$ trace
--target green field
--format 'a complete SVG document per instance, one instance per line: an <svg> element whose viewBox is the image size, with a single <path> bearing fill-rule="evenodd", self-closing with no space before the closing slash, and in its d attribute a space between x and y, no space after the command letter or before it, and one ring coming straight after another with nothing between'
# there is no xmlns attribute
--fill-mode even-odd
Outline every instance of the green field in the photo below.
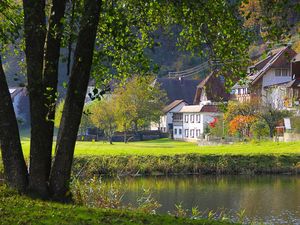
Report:
<svg viewBox="0 0 300 225"><path fill-rule="evenodd" d="M264 142L256 143L252 142L248 143L240 143L231 145L213 146L198 146L194 143L182 142L166 139L162 139L158 140L146 141L141 142L119 143L115 143L111 146L109 143L97 142L77 142L75 151L75 155L146 155L165 155L188 154L192 154L194 153L208 155L206 154L221 155L243 155L276 154L300 154L300 142L281 143L271 142ZM22 144L25 153L28 157L30 141L23 139Z"/></svg>

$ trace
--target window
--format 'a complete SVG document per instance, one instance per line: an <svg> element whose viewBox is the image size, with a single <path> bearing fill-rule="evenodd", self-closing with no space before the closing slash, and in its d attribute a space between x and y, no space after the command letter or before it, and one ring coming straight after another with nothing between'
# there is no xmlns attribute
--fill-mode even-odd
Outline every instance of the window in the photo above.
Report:
<svg viewBox="0 0 300 225"><path fill-rule="evenodd" d="M191 113L190 118L191 123L194 123L194 115L192 114Z"/></svg>
<svg viewBox="0 0 300 225"><path fill-rule="evenodd" d="M275 76L289 76L289 70L287 69L275 69Z"/></svg>
<svg viewBox="0 0 300 225"><path fill-rule="evenodd" d="M174 132L174 134L177 135L177 129L175 127Z"/></svg>
<svg viewBox="0 0 300 225"><path fill-rule="evenodd" d="M197 129L196 132L196 137L200 137L200 129Z"/></svg>
<svg viewBox="0 0 300 225"><path fill-rule="evenodd" d="M182 133L182 129L179 129L179 135L183 134Z"/></svg>
<svg viewBox="0 0 300 225"><path fill-rule="evenodd" d="M275 76L281 76L281 69L276 69L275 72Z"/></svg>
<svg viewBox="0 0 300 225"><path fill-rule="evenodd" d="M200 115L198 114L196 114L196 122L200 123Z"/></svg>
<svg viewBox="0 0 300 225"><path fill-rule="evenodd" d="M185 122L188 123L188 115L185 115Z"/></svg>
<svg viewBox="0 0 300 225"><path fill-rule="evenodd" d="M185 137L188 137L189 133L189 130L187 129L185 129Z"/></svg>
<svg viewBox="0 0 300 225"><path fill-rule="evenodd" d="M191 129L190 132L190 137L193 138L194 136L194 129Z"/></svg>
<svg viewBox="0 0 300 225"><path fill-rule="evenodd" d="M281 75L284 76L288 76L288 70L286 69L282 69L281 71Z"/></svg>

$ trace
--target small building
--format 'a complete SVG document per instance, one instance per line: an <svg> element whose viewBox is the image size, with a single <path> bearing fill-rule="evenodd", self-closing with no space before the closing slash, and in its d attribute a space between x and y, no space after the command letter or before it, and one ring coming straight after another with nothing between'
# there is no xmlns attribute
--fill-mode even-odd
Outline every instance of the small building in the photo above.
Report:
<svg viewBox="0 0 300 225"><path fill-rule="evenodd" d="M178 113L184 105L185 106L189 104L183 100L175 100L172 102L163 109L163 111L164 115L160 117L160 123L158 124L155 123L151 125L151 130L159 130L164 133L166 133L171 132L169 131L173 129L173 117L174 113Z"/></svg>
<svg viewBox="0 0 300 225"><path fill-rule="evenodd" d="M213 121L216 117L220 115L220 113L217 105L206 102L205 104L201 103L200 105L189 105L183 106L179 112L173 114L173 135L174 139L179 140L192 141L196 141L202 137L205 132L205 130L209 123Z"/></svg>

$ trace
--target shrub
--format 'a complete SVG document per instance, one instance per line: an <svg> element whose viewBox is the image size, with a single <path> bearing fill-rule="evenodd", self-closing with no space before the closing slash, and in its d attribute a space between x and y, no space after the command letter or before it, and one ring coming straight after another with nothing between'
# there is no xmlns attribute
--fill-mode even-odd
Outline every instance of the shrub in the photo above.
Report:
<svg viewBox="0 0 300 225"><path fill-rule="evenodd" d="M300 133L300 117L295 117L297 116L291 118L291 123L292 129L294 133Z"/></svg>
<svg viewBox="0 0 300 225"><path fill-rule="evenodd" d="M251 133L255 139L260 140L265 137L269 136L270 132L270 130L268 124L263 120L258 120L252 124L250 128L250 131Z"/></svg>

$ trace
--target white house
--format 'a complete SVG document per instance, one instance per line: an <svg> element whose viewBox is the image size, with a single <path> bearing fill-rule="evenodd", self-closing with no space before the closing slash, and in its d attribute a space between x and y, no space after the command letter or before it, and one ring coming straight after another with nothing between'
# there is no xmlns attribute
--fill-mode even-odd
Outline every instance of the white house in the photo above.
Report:
<svg viewBox="0 0 300 225"><path fill-rule="evenodd" d="M200 103L200 105L187 105L182 107L178 113L174 113L173 118L173 135L174 139L179 140L192 141L196 141L203 136L205 129L208 125L208 123L212 122L220 113L218 109L217 105L215 105L208 103Z"/></svg>
<svg viewBox="0 0 300 225"><path fill-rule="evenodd" d="M151 130L159 130L165 133L169 132L173 125L173 114L179 112L183 106L185 106L188 104L183 100L175 100L164 108L163 111L164 115L160 117L160 123L158 124L155 123L151 124Z"/></svg>

